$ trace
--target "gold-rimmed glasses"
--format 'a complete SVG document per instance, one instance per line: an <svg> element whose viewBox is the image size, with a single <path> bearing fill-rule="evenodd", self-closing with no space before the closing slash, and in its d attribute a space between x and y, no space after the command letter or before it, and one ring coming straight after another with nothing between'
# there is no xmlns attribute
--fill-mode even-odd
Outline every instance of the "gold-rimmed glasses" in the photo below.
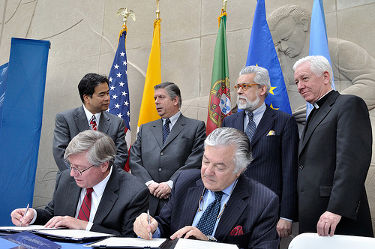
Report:
<svg viewBox="0 0 375 249"><path fill-rule="evenodd" d="M238 90L240 88L244 91L245 91L252 86L258 85L260 84L254 83L239 83L238 85L237 83L234 87L235 90Z"/></svg>

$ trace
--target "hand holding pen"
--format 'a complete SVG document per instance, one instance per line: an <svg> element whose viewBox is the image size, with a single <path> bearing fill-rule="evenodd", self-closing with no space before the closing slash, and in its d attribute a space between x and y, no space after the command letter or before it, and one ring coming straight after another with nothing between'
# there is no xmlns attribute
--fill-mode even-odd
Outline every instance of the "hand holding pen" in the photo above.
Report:
<svg viewBox="0 0 375 249"><path fill-rule="evenodd" d="M34 216L33 212L31 212L30 208L31 210L29 203L26 208L21 208L13 210L11 214L12 223L17 226L28 226L32 220Z"/></svg>

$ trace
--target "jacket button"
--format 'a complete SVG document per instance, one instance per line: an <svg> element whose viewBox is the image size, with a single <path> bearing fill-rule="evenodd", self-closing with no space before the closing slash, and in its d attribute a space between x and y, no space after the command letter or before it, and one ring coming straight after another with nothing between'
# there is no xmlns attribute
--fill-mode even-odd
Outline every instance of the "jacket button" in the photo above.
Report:
<svg viewBox="0 0 375 249"><path fill-rule="evenodd" d="M165 154L162 152L159 154L162 156Z"/></svg>
<svg viewBox="0 0 375 249"><path fill-rule="evenodd" d="M160 168L158 168L158 171L161 172L163 170Z"/></svg>

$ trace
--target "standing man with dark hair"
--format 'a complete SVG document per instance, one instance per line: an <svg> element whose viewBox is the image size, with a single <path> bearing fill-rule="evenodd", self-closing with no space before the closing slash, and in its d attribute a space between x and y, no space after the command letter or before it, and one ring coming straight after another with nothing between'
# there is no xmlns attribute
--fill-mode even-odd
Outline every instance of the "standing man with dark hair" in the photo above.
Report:
<svg viewBox="0 0 375 249"><path fill-rule="evenodd" d="M11 214L12 222L18 226L25 226L31 224L43 225L53 228L63 228L87 230L101 232L130 237L134 237L133 228L133 223L136 217L147 210L148 204L148 192L146 187L133 176L119 168L112 167L116 153L116 147L112 139L102 132L87 130L80 133L72 139L66 149L64 157L69 163L70 168L58 175L55 190L52 201L43 209L30 209L27 213L25 208L16 209Z"/></svg>
<svg viewBox="0 0 375 249"><path fill-rule="evenodd" d="M154 86L155 92L154 97L157 111L161 119L147 123L141 126L137 135L137 138L130 150L130 167L132 174L138 177L145 183L149 190L151 195L150 200L150 211L151 215L158 214L161 208L169 197L172 188L175 180L178 174L181 170L200 167L203 153L203 145L205 137L205 126L204 122L188 118L181 114L180 109L182 103L180 90L176 84L169 82L165 82Z"/></svg>
<svg viewBox="0 0 375 249"><path fill-rule="evenodd" d="M177 178L169 201L162 209L159 216L150 219L148 223L148 215L144 213L137 218L134 224L134 232L143 239L150 239L149 232L153 237L172 238L191 238L237 244L241 248L277 249L279 241L275 227L278 220L278 198L276 194L263 185L246 177L242 174L251 160L251 151L248 138L243 132L233 128L217 128L209 134L204 144L204 152L201 169L197 169L182 171Z"/></svg>
<svg viewBox="0 0 375 249"><path fill-rule="evenodd" d="M126 162L128 156L125 138L125 125L122 119L105 111L109 108L110 99L109 92L109 83L107 77L93 73L87 73L79 83L78 88L83 105L80 107L56 114L53 144L53 155L59 170L62 171L68 167L63 157L67 146L71 139L80 132L88 129L97 130L103 132L112 138L116 145L117 149L116 157L114 163L115 166L123 168Z"/></svg>
<svg viewBox="0 0 375 249"><path fill-rule="evenodd" d="M309 115L304 129L299 147L298 193L299 201L299 233L315 232L323 236L339 234L373 237L373 232L368 201L365 188L365 182L370 164L372 152L372 131L368 112L365 102L360 97L352 95L342 95L331 88L332 76L332 69L327 59L322 56L307 56L297 61L293 66L295 83L301 96L314 107Z"/></svg>
<svg viewBox="0 0 375 249"><path fill-rule="evenodd" d="M295 119L290 115L281 111L274 110L269 106L264 103L267 95L270 89L270 79L267 69L256 66L247 66L241 70L236 86L238 96L237 101L238 108L243 110L223 119L223 127L233 127L245 132L248 136L252 147L253 160L244 173L248 177L258 181L272 190L279 196L280 204L280 218L276 228L280 237L286 237L292 233L292 221L297 219L297 192L296 190L297 178L298 129Z"/></svg>

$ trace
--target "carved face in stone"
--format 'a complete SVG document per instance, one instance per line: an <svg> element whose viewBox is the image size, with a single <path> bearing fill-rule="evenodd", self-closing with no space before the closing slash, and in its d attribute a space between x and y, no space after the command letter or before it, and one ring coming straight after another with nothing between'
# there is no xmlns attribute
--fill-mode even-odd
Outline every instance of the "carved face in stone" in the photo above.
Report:
<svg viewBox="0 0 375 249"><path fill-rule="evenodd" d="M301 23L297 24L292 17L288 16L279 21L276 25L275 29L272 33L273 38L275 45L279 52L283 53L287 56L291 58L298 56L302 52L305 45L307 35L308 25L306 28L306 25Z"/></svg>

